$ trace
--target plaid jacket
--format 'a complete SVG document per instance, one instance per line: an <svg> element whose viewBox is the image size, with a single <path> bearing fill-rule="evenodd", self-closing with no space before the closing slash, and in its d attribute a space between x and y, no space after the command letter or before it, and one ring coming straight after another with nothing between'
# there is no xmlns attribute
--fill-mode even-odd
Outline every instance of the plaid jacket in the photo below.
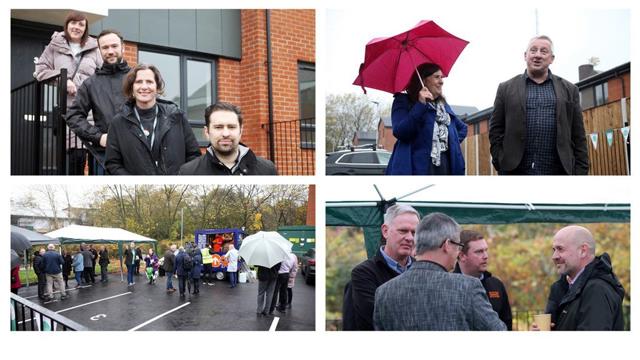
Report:
<svg viewBox="0 0 640 360"><path fill-rule="evenodd" d="M379 287L376 292L374 311L374 325L377 330L432 330L436 331L453 330L506 330L506 326L499 318L496 312L492 309L480 280L461 274L450 273L438 264L426 261L416 261L409 270Z"/></svg>

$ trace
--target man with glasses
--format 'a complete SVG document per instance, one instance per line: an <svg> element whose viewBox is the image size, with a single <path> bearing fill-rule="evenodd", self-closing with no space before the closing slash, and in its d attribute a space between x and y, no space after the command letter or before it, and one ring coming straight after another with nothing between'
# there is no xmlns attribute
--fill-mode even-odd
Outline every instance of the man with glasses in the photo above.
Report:
<svg viewBox="0 0 640 360"><path fill-rule="evenodd" d="M397 204L388 208L384 216L384 222L381 227L382 236L385 240L385 244L379 248L375 256L359 264L352 270L351 281L346 285L343 309L343 330L374 330L373 321L374 301L376 289L381 285L401 274L412 266L412 260L411 255L414 248L414 235L420 218L418 213L411 205Z"/></svg>
<svg viewBox="0 0 640 360"><path fill-rule="evenodd" d="M496 312L501 320L506 325L508 330L512 330L512 314L506 289L503 283L497 277L493 277L491 273L487 271L489 258L488 245L482 234L476 231L470 230L463 230L460 234L460 242L463 246L460 252L454 272L463 274L477 278L481 281L492 307Z"/></svg>
<svg viewBox="0 0 640 360"><path fill-rule="evenodd" d="M549 37L542 35L531 39L524 55L527 67L525 72L499 85L490 121L489 138L493 165L501 175L587 175L589 168L588 152L578 88L570 82L552 73L549 68L555 58L553 44Z"/></svg>
<svg viewBox="0 0 640 360"><path fill-rule="evenodd" d="M479 279L460 274L450 273L463 246L459 241L460 227L453 219L443 213L432 213L422 219L418 225L415 238L416 246L416 260L410 269L379 287L375 293L374 322L375 330L432 330L436 331L455 330L506 330L506 326L493 310Z"/></svg>

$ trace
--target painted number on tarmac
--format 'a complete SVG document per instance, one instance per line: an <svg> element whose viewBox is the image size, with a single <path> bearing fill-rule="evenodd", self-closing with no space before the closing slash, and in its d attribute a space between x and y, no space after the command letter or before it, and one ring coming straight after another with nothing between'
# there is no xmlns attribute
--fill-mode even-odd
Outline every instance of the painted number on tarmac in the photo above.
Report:
<svg viewBox="0 0 640 360"><path fill-rule="evenodd" d="M108 316L105 314L98 314L90 318L93 321L97 321L101 318L105 318Z"/></svg>

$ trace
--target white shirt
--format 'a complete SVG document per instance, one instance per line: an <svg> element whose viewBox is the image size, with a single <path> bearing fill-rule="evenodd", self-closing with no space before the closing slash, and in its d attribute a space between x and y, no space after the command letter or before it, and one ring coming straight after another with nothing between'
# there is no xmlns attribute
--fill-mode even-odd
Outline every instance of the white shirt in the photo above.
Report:
<svg viewBox="0 0 640 360"><path fill-rule="evenodd" d="M237 266L238 268L238 255L239 253L237 249L233 248L226 253L225 256L228 261L227 270L229 272L236 272L238 271Z"/></svg>

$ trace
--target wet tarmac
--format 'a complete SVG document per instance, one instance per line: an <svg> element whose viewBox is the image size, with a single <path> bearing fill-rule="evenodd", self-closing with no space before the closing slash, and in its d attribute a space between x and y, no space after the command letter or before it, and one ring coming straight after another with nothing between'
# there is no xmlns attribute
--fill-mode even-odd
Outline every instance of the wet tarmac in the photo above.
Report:
<svg viewBox="0 0 640 360"><path fill-rule="evenodd" d="M201 284L199 294L187 294L184 298L180 297L178 291L168 294L165 289L166 277L159 277L154 285L149 285L144 275L137 276L135 285L127 286L126 282L120 282L120 274L110 274L108 283L99 282L76 289L72 288L67 291L68 298L62 301L59 294L55 295L56 300L47 303L38 299L36 286L20 289L19 295L60 314L92 330L103 331L225 331L233 330L248 331L315 331L315 286L305 284L303 277L299 273L293 291L292 307L284 314L275 311L274 315L260 316L256 315L256 302L258 283L241 283L235 288L229 288L227 281L215 281L215 286ZM174 287L178 289L178 280L173 278ZM73 287L76 281L69 279L69 285Z"/></svg>

